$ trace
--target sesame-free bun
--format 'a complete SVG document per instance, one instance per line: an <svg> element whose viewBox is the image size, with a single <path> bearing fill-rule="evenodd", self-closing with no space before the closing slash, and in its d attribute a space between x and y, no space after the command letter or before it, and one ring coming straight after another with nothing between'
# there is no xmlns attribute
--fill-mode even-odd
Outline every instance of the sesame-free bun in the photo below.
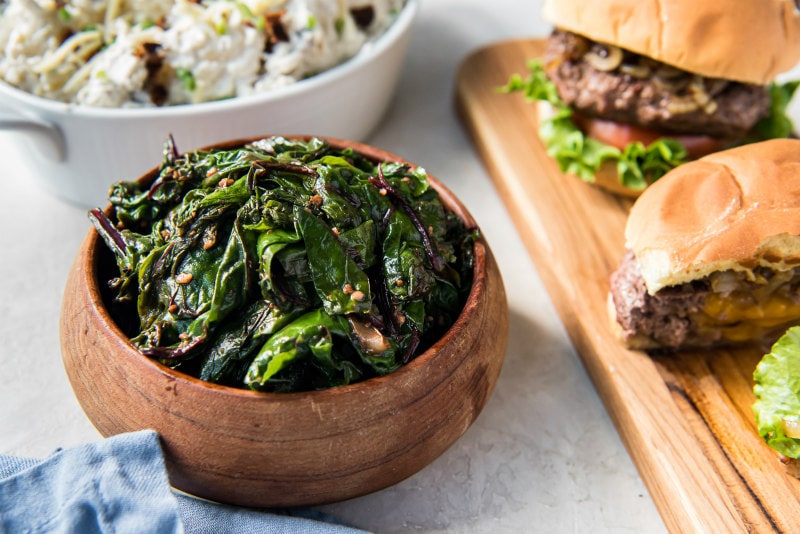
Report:
<svg viewBox="0 0 800 534"><path fill-rule="evenodd" d="M776 75L791 68L800 61L800 12L794 0L730 0L708 1L686 0L544 0L543 17L559 28L583 35L593 40L615 45L700 75L763 85L773 81Z"/></svg>
<svg viewBox="0 0 800 534"><path fill-rule="evenodd" d="M680 284L701 278L713 272L726 270L749 271L760 265L780 271L800 265L800 139L773 139L715 153L677 167L645 190L632 206L625 230L626 245L635 254L649 293L653 294L663 287Z"/></svg>

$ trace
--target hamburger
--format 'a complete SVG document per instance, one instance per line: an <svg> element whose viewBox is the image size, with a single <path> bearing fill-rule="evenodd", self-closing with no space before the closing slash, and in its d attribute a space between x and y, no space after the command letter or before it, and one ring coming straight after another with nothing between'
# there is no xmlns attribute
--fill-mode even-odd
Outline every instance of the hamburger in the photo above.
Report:
<svg viewBox="0 0 800 534"><path fill-rule="evenodd" d="M800 9L794 0L697 2L688 0L639 1L635 0L544 0L543 17L554 25L542 58L530 62L528 79L513 75L505 91L524 91L528 99L540 101L541 137L562 170L621 193L636 195L675 166L703 155L740 144L793 135L793 125L784 112L798 83L775 83L776 76L794 66L800 59Z"/></svg>
<svg viewBox="0 0 800 534"><path fill-rule="evenodd" d="M625 345L635 349L678 349L686 347L707 347L748 343L771 342L789 327L800 323L800 139L776 139L742 146L709 155L676 168L645 190L631 208L625 230L626 251L619 267L610 277L610 309L614 325Z"/></svg>

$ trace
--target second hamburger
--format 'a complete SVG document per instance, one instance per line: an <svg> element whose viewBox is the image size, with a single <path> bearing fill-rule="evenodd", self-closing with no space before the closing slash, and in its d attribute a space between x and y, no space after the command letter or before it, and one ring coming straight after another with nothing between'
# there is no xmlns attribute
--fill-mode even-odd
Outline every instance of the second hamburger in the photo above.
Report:
<svg viewBox="0 0 800 534"><path fill-rule="evenodd" d="M644 192L632 206L625 231L627 253L610 280L611 310L621 338L628 347L638 349L701 347L773 341L791 325L800 324L800 139L777 139L743 146L709 155L675 169Z"/></svg>

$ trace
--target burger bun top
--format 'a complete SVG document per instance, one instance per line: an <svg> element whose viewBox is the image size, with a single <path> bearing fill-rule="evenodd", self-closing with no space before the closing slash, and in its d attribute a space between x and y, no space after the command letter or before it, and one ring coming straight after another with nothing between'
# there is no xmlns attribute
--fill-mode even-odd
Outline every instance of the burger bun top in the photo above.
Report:
<svg viewBox="0 0 800 534"><path fill-rule="evenodd" d="M764 85L774 80L777 74L790 69L800 61L800 9L794 0L725 0L716 2L689 0L544 0L543 17L556 26L599 42L615 45L681 69L708 77L721 78L747 83Z"/></svg>
<svg viewBox="0 0 800 534"><path fill-rule="evenodd" d="M645 190L632 206L625 230L626 245L635 254L649 293L653 294L661 288L702 278L713 272L727 270L750 271L761 265L777 270L787 270L800 265L800 139L773 139L715 153L677 167Z"/></svg>

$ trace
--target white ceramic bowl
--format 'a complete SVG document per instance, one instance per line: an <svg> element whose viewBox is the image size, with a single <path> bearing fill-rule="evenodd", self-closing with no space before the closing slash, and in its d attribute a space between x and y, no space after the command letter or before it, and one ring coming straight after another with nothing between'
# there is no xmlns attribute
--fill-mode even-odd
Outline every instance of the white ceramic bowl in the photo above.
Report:
<svg viewBox="0 0 800 534"><path fill-rule="evenodd" d="M378 125L389 106L406 56L412 23L418 8L418 0L408 0L403 10L387 32L344 63L315 76L266 93L213 102L160 108L130 109L91 108L44 99L0 83L0 130L15 130L11 140L29 163L29 170L47 190L65 200L86 207L106 205L109 184L121 180L133 180L149 168L161 152L166 137L172 133L179 151L188 151L226 139L256 136L269 132L288 134L305 134L362 140Z"/></svg>

